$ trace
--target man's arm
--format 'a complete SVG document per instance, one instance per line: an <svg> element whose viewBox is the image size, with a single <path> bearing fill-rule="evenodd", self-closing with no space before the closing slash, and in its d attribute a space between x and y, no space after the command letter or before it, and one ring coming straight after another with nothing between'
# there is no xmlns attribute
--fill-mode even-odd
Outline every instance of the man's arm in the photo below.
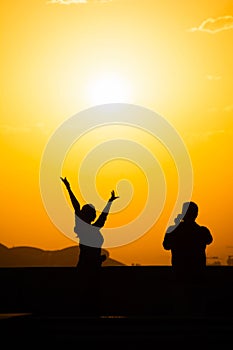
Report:
<svg viewBox="0 0 233 350"><path fill-rule="evenodd" d="M70 187L70 185L67 179L66 180L66 176L65 178L60 177L61 181L62 180L65 185L70 197L71 202L75 211L75 212L79 212L80 210L80 204L72 191Z"/></svg>
<svg viewBox="0 0 233 350"><path fill-rule="evenodd" d="M171 249L173 245L173 240L174 234L172 234L172 230L173 231L172 229L171 232L169 227L165 234L164 239L162 244L164 249L167 250L171 250Z"/></svg>
<svg viewBox="0 0 233 350"><path fill-rule="evenodd" d="M111 196L108 201L105 207L100 215L93 225L99 227L103 227L107 218L109 211L113 201L120 197L116 196L115 197L115 193L113 190L111 193Z"/></svg>
<svg viewBox="0 0 233 350"><path fill-rule="evenodd" d="M207 227L203 226L202 225L202 229L205 235L204 238L205 236L205 244L209 245L210 244L213 242L213 237L210 232L210 231Z"/></svg>

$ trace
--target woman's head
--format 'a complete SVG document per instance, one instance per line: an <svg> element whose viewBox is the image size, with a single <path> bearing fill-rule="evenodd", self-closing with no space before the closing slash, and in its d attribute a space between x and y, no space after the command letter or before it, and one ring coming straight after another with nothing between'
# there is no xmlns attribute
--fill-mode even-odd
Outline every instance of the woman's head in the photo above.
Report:
<svg viewBox="0 0 233 350"><path fill-rule="evenodd" d="M91 204L86 204L82 207L81 212L81 216L84 221L90 223L96 218L96 212L95 207Z"/></svg>

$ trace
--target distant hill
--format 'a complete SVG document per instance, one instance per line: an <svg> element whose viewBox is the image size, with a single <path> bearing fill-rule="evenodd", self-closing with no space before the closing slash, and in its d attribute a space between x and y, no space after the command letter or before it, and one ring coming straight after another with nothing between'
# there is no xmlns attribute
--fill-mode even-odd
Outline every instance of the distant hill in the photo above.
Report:
<svg viewBox="0 0 233 350"><path fill-rule="evenodd" d="M0 267L27 267L42 266L46 267L57 266L64 266L71 267L76 266L78 260L79 254L79 246L73 246L59 250L44 250L37 248L33 247L23 246L8 248L0 243ZM104 250L103 249L103 253L106 254L107 258L102 266L122 266L126 264L120 262L110 258L108 251Z"/></svg>

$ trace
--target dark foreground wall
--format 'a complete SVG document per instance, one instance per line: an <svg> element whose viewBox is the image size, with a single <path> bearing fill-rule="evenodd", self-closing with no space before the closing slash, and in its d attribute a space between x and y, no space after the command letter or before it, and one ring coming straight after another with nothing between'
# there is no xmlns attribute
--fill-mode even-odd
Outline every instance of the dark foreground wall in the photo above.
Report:
<svg viewBox="0 0 233 350"><path fill-rule="evenodd" d="M171 267L167 266L115 266L113 267L103 267L101 274L100 293L93 292L96 298L101 315L130 316L170 316L188 313L206 317L216 316L233 318L233 267L221 266L208 266L206 273L206 283L202 285L194 285L182 286L174 284ZM76 269L72 267L34 267L30 268L0 268L0 275L1 284L0 293L0 313L19 313L50 314L60 314L64 313L77 315L83 311L83 301L80 294L81 288L78 281Z"/></svg>

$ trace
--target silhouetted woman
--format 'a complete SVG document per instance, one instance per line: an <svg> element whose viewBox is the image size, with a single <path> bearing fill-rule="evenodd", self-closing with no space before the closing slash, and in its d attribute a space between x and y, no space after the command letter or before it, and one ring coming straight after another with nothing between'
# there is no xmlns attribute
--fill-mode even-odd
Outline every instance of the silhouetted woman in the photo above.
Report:
<svg viewBox="0 0 233 350"><path fill-rule="evenodd" d="M61 179L65 185L75 212L75 225L74 230L79 240L79 257L77 266L79 285L79 296L80 302L79 311L89 314L95 315L99 314L100 294L100 277L101 279L100 271L102 263L106 258L106 255L102 255L101 253L104 240L100 230L105 224L112 202L118 198L112 190L111 195L104 209L98 218L96 220L96 212L95 207L91 204L85 204L81 209L79 202L72 191L69 183L67 179L61 177Z"/></svg>
<svg viewBox="0 0 233 350"><path fill-rule="evenodd" d="M116 196L114 191L111 192L111 196L108 201L104 209L96 221L96 212L95 207L91 204L85 204L81 209L79 202L72 191L69 183L67 179L61 177L61 179L65 185L70 197L75 213L75 225L74 230L77 235L79 239L79 245L80 251L79 260L77 266L78 268L93 269L98 269L106 258L106 256L101 254L101 248L103 244L104 240L100 230L104 225L106 221L109 211L113 201L120 197Z"/></svg>

